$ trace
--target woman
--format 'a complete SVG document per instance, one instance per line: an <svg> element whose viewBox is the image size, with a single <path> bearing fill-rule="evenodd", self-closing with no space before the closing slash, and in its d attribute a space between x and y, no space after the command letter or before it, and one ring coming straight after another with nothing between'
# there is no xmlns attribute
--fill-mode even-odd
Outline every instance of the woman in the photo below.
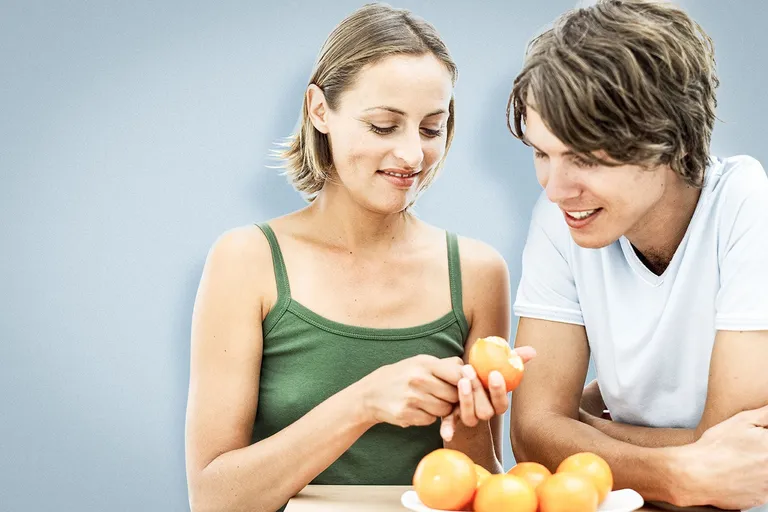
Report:
<svg viewBox="0 0 768 512"><path fill-rule="evenodd" d="M448 234L417 219L408 209L440 169L453 134L453 88L458 72L435 28L406 11L375 4L361 8L340 23L323 46L305 96L300 129L282 153L291 182L310 202L306 208L260 225L231 230L215 243L206 263L194 311L190 387L187 424L187 466L192 510L277 510L307 484L408 484L421 457L442 445L461 450L492 472L501 472L501 416L509 404L502 377L494 373L489 395L484 391L472 369L461 361L473 339L490 335L510 336L509 285L505 261L486 244Z"/></svg>

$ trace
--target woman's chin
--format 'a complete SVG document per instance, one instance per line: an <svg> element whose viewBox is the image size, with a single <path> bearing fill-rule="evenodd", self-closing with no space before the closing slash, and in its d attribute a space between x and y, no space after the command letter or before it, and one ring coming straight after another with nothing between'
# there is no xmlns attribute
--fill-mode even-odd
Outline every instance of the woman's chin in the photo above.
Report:
<svg viewBox="0 0 768 512"><path fill-rule="evenodd" d="M387 215L401 213L412 203L415 196L414 194L403 194L396 197L382 197L375 201L368 201L368 209L380 214Z"/></svg>

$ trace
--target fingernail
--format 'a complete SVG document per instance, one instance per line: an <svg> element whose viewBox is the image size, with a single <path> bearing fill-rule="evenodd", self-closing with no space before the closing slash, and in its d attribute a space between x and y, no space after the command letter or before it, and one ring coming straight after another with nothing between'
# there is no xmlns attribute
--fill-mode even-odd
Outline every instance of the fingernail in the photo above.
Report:
<svg viewBox="0 0 768 512"><path fill-rule="evenodd" d="M441 437L446 441L451 441L451 440L453 436L453 430L450 424L444 423L441 427Z"/></svg>
<svg viewBox="0 0 768 512"><path fill-rule="evenodd" d="M461 393L465 395L467 395L471 394L471 387L470 382L464 379L459 380L459 388Z"/></svg>
<svg viewBox="0 0 768 512"><path fill-rule="evenodd" d="M462 372L464 376L471 380L477 377L476 373L474 369L471 365L464 365L462 368Z"/></svg>
<svg viewBox="0 0 768 512"><path fill-rule="evenodd" d="M497 387L505 387L506 383L501 373L497 371L492 371L489 376L489 381L490 385Z"/></svg>

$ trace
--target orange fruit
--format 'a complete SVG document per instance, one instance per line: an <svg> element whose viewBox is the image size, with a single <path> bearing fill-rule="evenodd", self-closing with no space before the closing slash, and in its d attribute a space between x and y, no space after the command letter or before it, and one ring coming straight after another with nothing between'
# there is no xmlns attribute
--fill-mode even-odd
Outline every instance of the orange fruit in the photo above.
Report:
<svg viewBox="0 0 768 512"><path fill-rule="evenodd" d="M607 462L599 456L590 452L582 452L570 456L561 462L557 469L557 472L565 472L581 474L590 478L598 491L598 502L601 503L611 491L613 486L613 477L612 472Z"/></svg>
<svg viewBox="0 0 768 512"><path fill-rule="evenodd" d="M522 359L514 352L507 341L503 338L494 336L483 338L478 338L473 344L469 351L468 362L475 370L485 388L489 387L488 379L491 371L499 371L505 379L507 393L514 390L519 384L523 376L524 367Z"/></svg>
<svg viewBox="0 0 768 512"><path fill-rule="evenodd" d="M580 474L564 472L557 472L543 482L537 489L537 494L540 512L596 512L598 505L598 492L591 480L587 477Z"/></svg>
<svg viewBox="0 0 768 512"><path fill-rule="evenodd" d="M475 463L475 468L477 479L477 487L481 486L492 474L488 470L481 466Z"/></svg>
<svg viewBox="0 0 768 512"><path fill-rule="evenodd" d="M492 473L491 473L483 467L475 463L475 469L477 477L477 488L479 488L486 480L492 476ZM474 497L476 496L476 492L471 503L472 506L468 507L469 510L474 510Z"/></svg>
<svg viewBox="0 0 768 512"><path fill-rule="evenodd" d="M552 475L548 468L547 468L541 464L533 462L521 462L512 467L507 473L524 479L535 491L541 483L542 483Z"/></svg>
<svg viewBox="0 0 768 512"><path fill-rule="evenodd" d="M507 474L497 474L489 477L477 490L474 502L474 512L536 512L538 503L535 491L521 478Z"/></svg>
<svg viewBox="0 0 768 512"><path fill-rule="evenodd" d="M416 493L423 504L430 508L444 510L462 510L470 504L476 491L477 483L477 474L474 462L465 454L456 450L440 448L424 456L417 466L413 478L413 486Z"/></svg>

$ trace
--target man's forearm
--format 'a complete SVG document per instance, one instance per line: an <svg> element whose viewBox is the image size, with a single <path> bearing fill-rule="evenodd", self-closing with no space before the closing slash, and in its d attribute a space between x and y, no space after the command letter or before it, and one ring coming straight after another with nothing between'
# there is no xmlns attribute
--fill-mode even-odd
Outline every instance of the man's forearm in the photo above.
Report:
<svg viewBox="0 0 768 512"><path fill-rule="evenodd" d="M563 459L572 454L585 451L596 453L605 459L611 467L614 477L614 489L631 488L637 491L647 500L662 501L678 505L688 503L692 498L689 483L685 479L686 472L677 452L681 448L647 448L619 441L578 420L559 415L545 413L534 417L530 416L513 427L511 436L515 458L519 461L529 460L539 462L554 471Z"/></svg>
<svg viewBox="0 0 768 512"><path fill-rule="evenodd" d="M696 438L694 429L676 428L651 428L625 424L593 416L585 411L580 414L580 421L619 441L641 447L656 448L687 445L694 442Z"/></svg>

